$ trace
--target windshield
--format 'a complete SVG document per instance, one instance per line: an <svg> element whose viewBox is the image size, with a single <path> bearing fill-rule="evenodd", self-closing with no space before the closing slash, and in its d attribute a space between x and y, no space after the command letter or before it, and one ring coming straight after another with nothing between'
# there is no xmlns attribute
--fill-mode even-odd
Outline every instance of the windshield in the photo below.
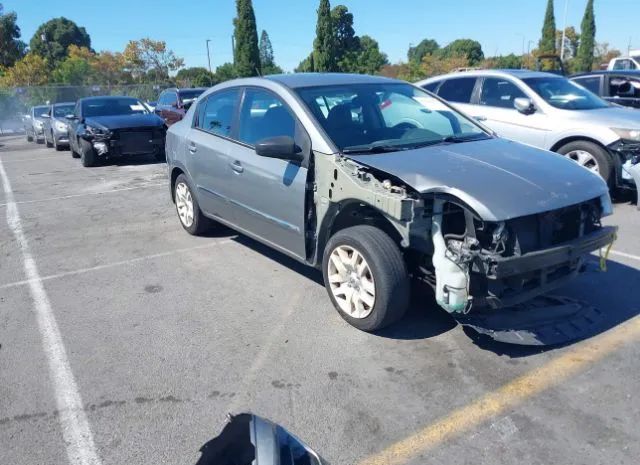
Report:
<svg viewBox="0 0 640 465"><path fill-rule="evenodd" d="M73 104L68 105L53 106L55 107L53 109L54 117L65 117L65 116L73 113L74 111L75 105Z"/></svg>
<svg viewBox="0 0 640 465"><path fill-rule="evenodd" d="M377 149L397 150L414 148L435 143L458 142L470 140L489 138L490 136L468 118L457 112L429 94L408 84L368 84L346 85L306 88L299 89L298 93L337 147L342 151L351 153L373 151Z"/></svg>
<svg viewBox="0 0 640 465"><path fill-rule="evenodd" d="M148 108L139 100L132 98L101 98L97 99L91 99L83 102L82 109L84 117L105 116L144 114L148 114L149 112Z"/></svg>
<svg viewBox="0 0 640 465"><path fill-rule="evenodd" d="M522 79L526 84L549 104L557 108L569 110L589 110L609 107L608 103L589 91L577 84L564 78L545 77Z"/></svg>

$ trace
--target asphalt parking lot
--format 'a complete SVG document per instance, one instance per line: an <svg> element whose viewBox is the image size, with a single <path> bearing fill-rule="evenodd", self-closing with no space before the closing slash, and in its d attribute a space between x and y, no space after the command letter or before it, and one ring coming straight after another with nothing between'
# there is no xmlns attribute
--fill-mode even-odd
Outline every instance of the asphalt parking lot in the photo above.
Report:
<svg viewBox="0 0 640 465"><path fill-rule="evenodd" d="M320 280L322 275L225 228L205 238L191 237L182 230L169 197L165 168L152 158L87 169L67 151L57 152L12 136L0 138L0 161L12 188L0 190L0 464L68 464L65 430L68 415L59 411L59 388L70 381L52 379L51 360L59 350L42 320L42 304L56 323L71 375L81 399L80 414L85 417L101 464L195 464L199 448L217 434L227 412L252 411L280 423L308 443L333 464L386 463L379 453L386 450L400 462L443 464L635 464L640 456L640 401L636 396L640 378L640 212L627 203L618 203L609 222L621 228L605 274L593 269L560 293L589 301L607 314L606 330L590 339L558 348L544 349L498 344L461 327L432 305L428 292L415 294L410 314L403 322L376 335L362 333L347 325L333 309ZM33 265L45 294L33 296ZM22 236L16 236L17 218Z"/></svg>

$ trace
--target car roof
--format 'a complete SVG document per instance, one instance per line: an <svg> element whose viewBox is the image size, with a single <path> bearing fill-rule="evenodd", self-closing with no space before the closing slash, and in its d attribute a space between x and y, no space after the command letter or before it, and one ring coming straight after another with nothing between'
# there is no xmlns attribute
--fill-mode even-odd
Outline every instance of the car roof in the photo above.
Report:
<svg viewBox="0 0 640 465"><path fill-rule="evenodd" d="M80 101L85 102L89 102L94 100L115 99L119 99L126 98L130 99L139 100L139 99L135 97L122 95L117 95L119 96L97 96L87 97L80 99Z"/></svg>
<svg viewBox="0 0 640 465"><path fill-rule="evenodd" d="M562 78L563 76L552 73L522 69L489 69L485 70L478 70L457 72L436 76L420 81L420 84L424 84L430 82L459 77L474 77L487 76L510 77L514 77L520 79L534 78L541 77Z"/></svg>
<svg viewBox="0 0 640 465"><path fill-rule="evenodd" d="M64 106L75 105L75 102L58 102L52 105L55 107L60 106Z"/></svg>
<svg viewBox="0 0 640 465"><path fill-rule="evenodd" d="M596 70L596 71L580 73L572 75L571 78L584 76L601 75L607 75L612 74L619 75L640 76L640 70Z"/></svg>
<svg viewBox="0 0 640 465"><path fill-rule="evenodd" d="M276 82L293 89L298 88L324 86L358 84L375 84L404 83L404 81L378 76L342 73L297 73L295 74L286 74L270 75L263 78L272 81Z"/></svg>

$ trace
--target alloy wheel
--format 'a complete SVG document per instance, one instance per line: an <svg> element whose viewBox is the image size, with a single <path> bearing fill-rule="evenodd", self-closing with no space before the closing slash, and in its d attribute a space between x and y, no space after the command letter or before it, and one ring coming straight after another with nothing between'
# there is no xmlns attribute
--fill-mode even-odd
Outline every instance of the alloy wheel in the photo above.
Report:
<svg viewBox="0 0 640 465"><path fill-rule="evenodd" d="M595 157L590 153L584 150L574 150L569 152L565 155L573 161L595 173L599 173L600 172L598 163Z"/></svg>
<svg viewBox="0 0 640 465"><path fill-rule="evenodd" d="M175 192L175 198L177 211L183 225L187 228L192 226L194 219L194 209L192 196L189 187L183 182L181 182L176 185Z"/></svg>
<svg viewBox="0 0 640 465"><path fill-rule="evenodd" d="M343 312L353 318L362 319L370 315L375 304L375 284L371 270L363 255L353 247L342 245L333 249L328 262L328 278L331 291L333 296Z"/></svg>

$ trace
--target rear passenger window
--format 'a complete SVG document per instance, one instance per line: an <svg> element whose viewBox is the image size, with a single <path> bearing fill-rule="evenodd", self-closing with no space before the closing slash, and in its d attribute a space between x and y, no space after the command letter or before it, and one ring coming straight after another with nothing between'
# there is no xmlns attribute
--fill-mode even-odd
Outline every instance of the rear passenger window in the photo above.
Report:
<svg viewBox="0 0 640 465"><path fill-rule="evenodd" d="M230 137L232 133L232 124L233 118L239 99L239 93L238 89L232 89L211 95L198 106L196 127L205 131L218 135L226 137Z"/></svg>
<svg viewBox="0 0 640 465"><path fill-rule="evenodd" d="M287 108L279 98L269 92L256 89L248 89L245 94L241 111L239 133L239 140L250 145L255 145L258 141L269 138L280 136L288 136L295 139L296 123L294 118Z"/></svg>
<svg viewBox="0 0 640 465"><path fill-rule="evenodd" d="M476 79L475 77L468 77L464 78L455 78L445 81L440 87L438 91L438 95L448 101L459 103L470 103L475 85Z"/></svg>
<svg viewBox="0 0 640 465"><path fill-rule="evenodd" d="M597 95L601 94L600 93L600 84L601 76L590 76L589 77L577 78L573 81L590 91Z"/></svg>

